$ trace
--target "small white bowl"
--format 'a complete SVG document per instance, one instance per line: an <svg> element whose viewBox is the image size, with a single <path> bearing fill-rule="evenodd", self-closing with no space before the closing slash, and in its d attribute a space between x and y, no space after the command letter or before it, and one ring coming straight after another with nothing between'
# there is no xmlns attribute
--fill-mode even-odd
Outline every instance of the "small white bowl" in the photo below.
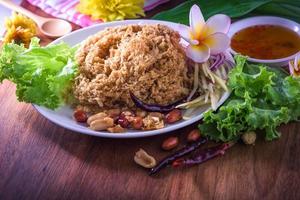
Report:
<svg viewBox="0 0 300 200"><path fill-rule="evenodd" d="M297 23L293 21L284 18L269 16L258 16L256 17L252 17L240 20L232 24L228 33L228 37L232 38L234 34L243 29L249 27L257 25L276 25L288 28L289 29L296 32L300 37L300 25ZM249 57L248 60L252 62L261 63L263 63L269 66L277 67L286 66L287 66L289 61L293 59L294 59L297 54L297 53L293 55L291 55L291 56L279 59L257 59ZM231 48L230 47L230 51L233 55L238 53Z"/></svg>

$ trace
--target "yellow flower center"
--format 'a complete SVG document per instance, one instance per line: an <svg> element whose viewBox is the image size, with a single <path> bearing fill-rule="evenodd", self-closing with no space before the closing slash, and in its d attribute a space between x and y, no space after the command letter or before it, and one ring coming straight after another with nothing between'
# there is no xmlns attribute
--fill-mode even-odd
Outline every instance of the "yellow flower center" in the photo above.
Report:
<svg viewBox="0 0 300 200"><path fill-rule="evenodd" d="M122 20L126 18L136 18L139 16L144 16L143 6L144 4L144 0L80 0L80 2L77 6L77 10L80 12L84 14L89 15L95 20L113 21L114 20Z"/></svg>

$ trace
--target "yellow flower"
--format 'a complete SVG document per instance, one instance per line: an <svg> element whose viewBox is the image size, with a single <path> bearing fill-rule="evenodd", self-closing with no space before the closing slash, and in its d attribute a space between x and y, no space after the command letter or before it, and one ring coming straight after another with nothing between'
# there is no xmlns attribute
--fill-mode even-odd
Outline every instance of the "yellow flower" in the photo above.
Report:
<svg viewBox="0 0 300 200"><path fill-rule="evenodd" d="M190 28L183 25L179 25L179 31L181 35L186 41L190 43L186 50L186 55L190 58L195 62L200 63L204 63L209 59L210 55L214 55L225 52L229 48L230 44L230 38L226 35L230 27L231 21L229 17L223 14L218 14L211 17L205 22L204 18L200 9L196 4L191 7L189 16Z"/></svg>
<svg viewBox="0 0 300 200"><path fill-rule="evenodd" d="M13 15L11 19L6 19L5 23L6 31L5 35L3 39L3 43L9 43L14 42L18 44L23 43L25 47L28 47L30 43L31 38L35 36L37 31L35 23L30 19L21 14L19 14L13 13Z"/></svg>
<svg viewBox="0 0 300 200"><path fill-rule="evenodd" d="M91 15L92 19L97 20L101 19L104 21L122 20L126 18L128 19L131 18L136 18L139 16L145 16L143 9L144 4L144 0L80 0L80 2L77 6L77 10L82 13L87 15Z"/></svg>

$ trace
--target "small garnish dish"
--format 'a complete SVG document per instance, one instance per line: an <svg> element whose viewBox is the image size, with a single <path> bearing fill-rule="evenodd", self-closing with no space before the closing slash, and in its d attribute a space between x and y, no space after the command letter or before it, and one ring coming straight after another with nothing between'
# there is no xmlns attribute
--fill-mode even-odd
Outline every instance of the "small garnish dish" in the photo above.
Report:
<svg viewBox="0 0 300 200"><path fill-rule="evenodd" d="M242 54L248 57L248 61L256 63L262 63L272 67L281 67L288 66L289 61L294 59L296 55L300 52L300 25L295 22L285 18L270 16L257 16L244 19L237 21L231 25L228 35L231 39L231 43L230 52L235 55L236 54ZM280 29L281 28L283 32L276 31L276 28ZM273 30L267 30L268 28ZM244 32L248 31L248 33Z"/></svg>

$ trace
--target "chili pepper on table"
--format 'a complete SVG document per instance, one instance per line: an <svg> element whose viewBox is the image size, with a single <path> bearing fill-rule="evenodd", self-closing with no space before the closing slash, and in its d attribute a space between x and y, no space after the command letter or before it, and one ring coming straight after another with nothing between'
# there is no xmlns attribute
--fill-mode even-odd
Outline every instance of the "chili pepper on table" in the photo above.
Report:
<svg viewBox="0 0 300 200"><path fill-rule="evenodd" d="M168 156L162 160L154 167L150 169L149 175L152 175L159 172L162 169L171 164L176 160L190 153L201 146L203 144L207 142L207 139L205 138L201 138L201 139L191 144L186 146L181 149L180 149L173 154L169 156Z"/></svg>
<svg viewBox="0 0 300 200"><path fill-rule="evenodd" d="M189 166L203 163L209 160L221 155L224 155L226 150L233 146L236 143L225 143L216 146L201 150L201 151L191 158L181 158L174 161L173 160L172 167Z"/></svg>

